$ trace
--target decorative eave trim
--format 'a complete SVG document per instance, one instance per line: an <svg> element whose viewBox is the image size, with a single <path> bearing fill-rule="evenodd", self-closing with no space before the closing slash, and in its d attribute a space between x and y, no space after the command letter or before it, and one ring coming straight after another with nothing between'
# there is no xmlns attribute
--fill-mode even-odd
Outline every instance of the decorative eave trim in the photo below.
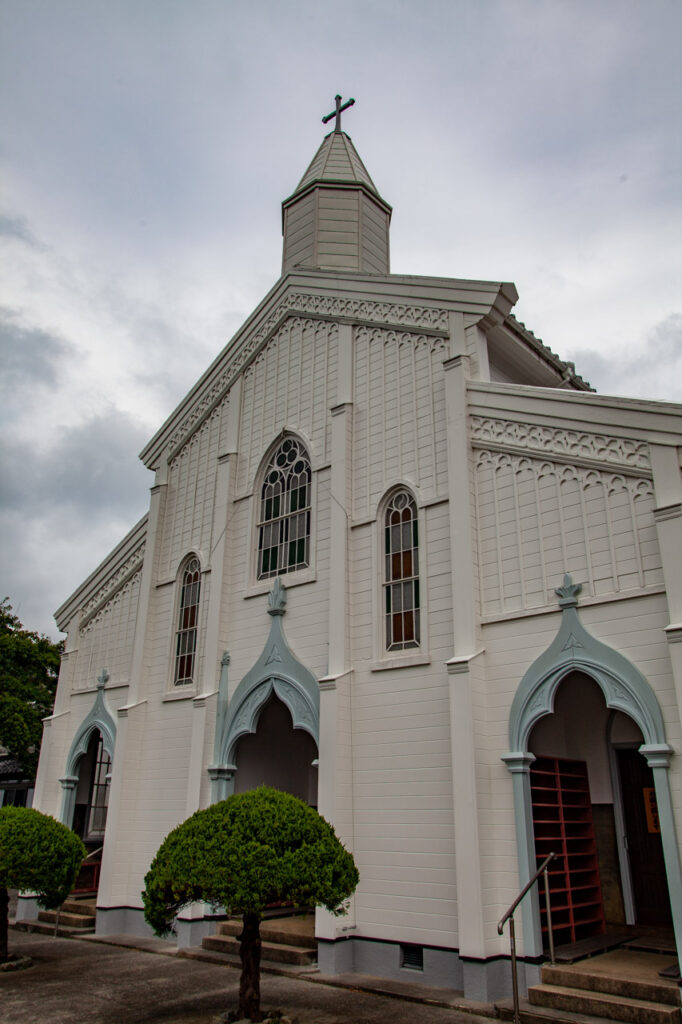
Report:
<svg viewBox="0 0 682 1024"><path fill-rule="evenodd" d="M517 319L513 313L509 313L505 321L506 326L518 336L537 354L554 369L563 375L565 382L580 391L595 392L596 390L576 372L574 363L570 361L564 361L555 353L521 321Z"/></svg>
<svg viewBox="0 0 682 1024"><path fill-rule="evenodd" d="M128 563L124 573L109 590L104 592L100 599L90 606L89 611L82 618L79 624L79 630L83 630L110 601L141 571L144 561L144 544L135 555L139 555Z"/></svg>
<svg viewBox="0 0 682 1024"><path fill-rule="evenodd" d="M164 453L172 458L223 399L237 377L290 316L372 325L425 333L434 332L447 336L450 330L449 315L452 308L464 312L471 322L487 326L501 323L518 297L514 284L474 280L340 272L312 269L307 271L291 270L283 275L210 366L196 385L140 453L140 458L150 468L155 468ZM341 290L345 281L352 282L350 291L376 292L378 280L388 293L386 299L320 294L315 288ZM398 290L406 287L423 289L425 302L405 302L399 300ZM438 292L428 305L429 292L432 288Z"/></svg>

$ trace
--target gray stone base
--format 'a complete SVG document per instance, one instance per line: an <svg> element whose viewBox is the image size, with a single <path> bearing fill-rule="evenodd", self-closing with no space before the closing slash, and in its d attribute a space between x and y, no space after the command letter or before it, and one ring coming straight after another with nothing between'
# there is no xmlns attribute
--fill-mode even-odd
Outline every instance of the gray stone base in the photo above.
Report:
<svg viewBox="0 0 682 1024"><path fill-rule="evenodd" d="M184 919L180 916L175 923L177 942L178 949L201 945L203 938L216 932L218 921L224 920L224 916L220 918L206 917L197 919Z"/></svg>
<svg viewBox="0 0 682 1024"><path fill-rule="evenodd" d="M40 908L35 896L19 894L17 898L16 917L16 921L25 920L37 920Z"/></svg>
<svg viewBox="0 0 682 1024"><path fill-rule="evenodd" d="M121 907L109 908L97 907L96 916L96 934L102 936L121 934L127 934L139 937L151 938L156 937L153 931L145 920L142 908Z"/></svg>
<svg viewBox="0 0 682 1024"><path fill-rule="evenodd" d="M401 966L402 960L401 944L354 937L333 942L318 940L318 965L322 973L331 975L355 972L393 980L409 981L423 985L460 990L465 998L484 1003L491 1003L512 994L511 961L507 958L484 961L461 959L457 950L423 947L423 971ZM519 961L517 965L520 991L525 994L529 985L538 983L540 975L540 966Z"/></svg>

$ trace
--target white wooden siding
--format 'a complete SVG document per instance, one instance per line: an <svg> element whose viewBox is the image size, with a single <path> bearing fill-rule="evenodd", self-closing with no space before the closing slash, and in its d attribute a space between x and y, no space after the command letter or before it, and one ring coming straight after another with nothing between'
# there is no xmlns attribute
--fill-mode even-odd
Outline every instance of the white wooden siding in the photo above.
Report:
<svg viewBox="0 0 682 1024"><path fill-rule="evenodd" d="M577 580L583 583L587 595L602 596L662 585L663 581L653 515L653 490L650 480L484 450L476 452L476 507L479 536L480 580L484 616L542 607L554 601L554 588L566 570Z"/></svg>
<svg viewBox="0 0 682 1024"><path fill-rule="evenodd" d="M355 329L353 516L358 520L374 514L377 504L389 485L399 480L415 481L420 489L420 497L426 500L447 494L447 466L445 398L442 362L446 355L446 342L442 339L361 326Z"/></svg>
<svg viewBox="0 0 682 1024"><path fill-rule="evenodd" d="M76 689L93 687L102 669L106 669L112 681L117 683L129 681L133 645L141 576L141 568L121 587L113 593L111 597L78 633L78 650L70 657L69 670L72 688Z"/></svg>
<svg viewBox="0 0 682 1024"><path fill-rule="evenodd" d="M329 408L336 400L338 327L333 323L295 317L288 320L247 369L243 378L237 493L241 496L252 488L256 472L267 449L285 427L300 430L305 437L313 441L312 459L314 468L329 459Z"/></svg>
<svg viewBox="0 0 682 1024"><path fill-rule="evenodd" d="M170 464L157 571L157 582L163 582L175 578L182 560L191 550L204 552L203 571L207 568L206 559L212 547L214 528L213 518L215 503L216 472L222 421L227 419L228 398L221 404L195 433ZM215 524L215 528L222 532L223 524Z"/></svg>

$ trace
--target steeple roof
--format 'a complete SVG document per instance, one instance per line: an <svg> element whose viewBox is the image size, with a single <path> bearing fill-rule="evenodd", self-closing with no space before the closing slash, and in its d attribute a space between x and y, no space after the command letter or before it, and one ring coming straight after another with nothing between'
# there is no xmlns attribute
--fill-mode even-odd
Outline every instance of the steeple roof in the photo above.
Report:
<svg viewBox="0 0 682 1024"><path fill-rule="evenodd" d="M324 138L318 150L294 192L295 195L317 182L362 184L377 196L380 196L377 189L354 146L350 137L344 131L333 131Z"/></svg>
<svg viewBox="0 0 682 1024"><path fill-rule="evenodd" d="M284 245L282 272L302 267L379 274L389 274L389 226L392 210L379 193L349 136L340 130L336 129L325 137L295 190L282 204Z"/></svg>

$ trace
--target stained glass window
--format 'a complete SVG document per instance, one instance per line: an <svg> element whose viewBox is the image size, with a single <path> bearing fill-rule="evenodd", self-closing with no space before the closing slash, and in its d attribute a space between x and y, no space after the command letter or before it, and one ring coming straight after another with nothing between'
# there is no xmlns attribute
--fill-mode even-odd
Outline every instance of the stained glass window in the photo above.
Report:
<svg viewBox="0 0 682 1024"><path fill-rule="evenodd" d="M183 574L180 601L179 623L176 638L175 668L174 679L175 685L186 685L194 683L194 676L200 591L200 565L197 558L192 558L187 564Z"/></svg>
<svg viewBox="0 0 682 1024"><path fill-rule="evenodd" d="M410 493L401 490L393 494L386 509L384 524L385 554L384 584L386 644L387 651L398 651L420 647L420 615L418 517L416 504Z"/></svg>
<svg viewBox="0 0 682 1024"><path fill-rule="evenodd" d="M311 469L309 457L302 444L294 438L286 438L274 454L267 467L261 492L258 528L258 579L266 579L308 567L310 563L311 483Z"/></svg>

